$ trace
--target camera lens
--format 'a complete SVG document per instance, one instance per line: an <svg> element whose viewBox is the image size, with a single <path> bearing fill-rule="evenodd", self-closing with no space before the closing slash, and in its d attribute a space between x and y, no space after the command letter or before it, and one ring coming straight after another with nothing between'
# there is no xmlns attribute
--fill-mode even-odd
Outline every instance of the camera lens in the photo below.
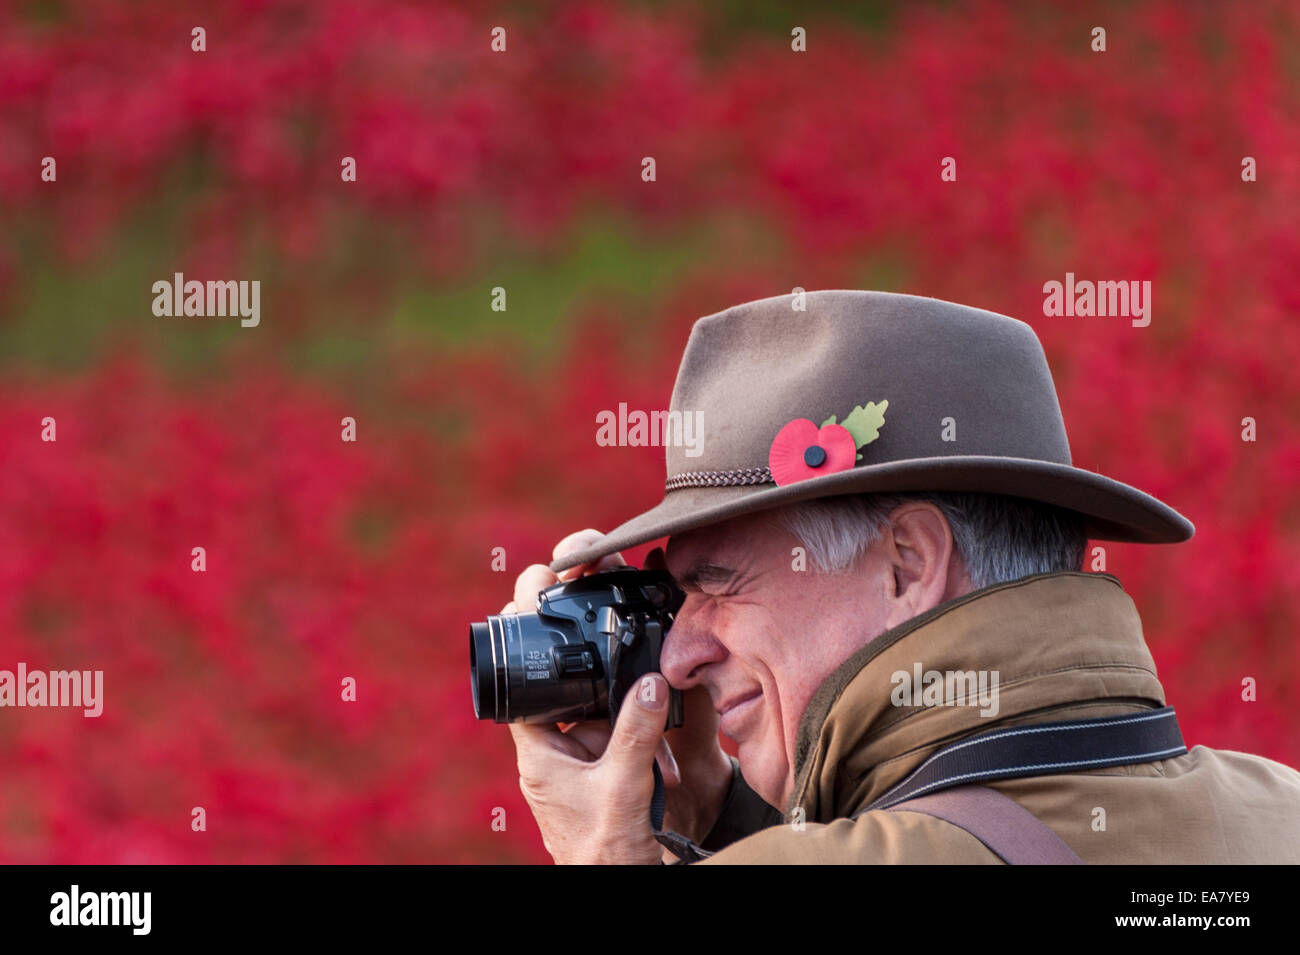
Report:
<svg viewBox="0 0 1300 955"><path fill-rule="evenodd" d="M538 613L490 615L486 621L470 623L470 661L472 694L476 718L502 723L520 720L527 722L558 722L585 719L607 714L605 673L598 646L584 641L575 621L565 618L540 619Z"/></svg>
<svg viewBox="0 0 1300 955"><path fill-rule="evenodd" d="M500 722L502 700L497 691L504 668L504 657L495 653L489 622L475 622L470 625L470 665L474 712L477 719L491 719Z"/></svg>

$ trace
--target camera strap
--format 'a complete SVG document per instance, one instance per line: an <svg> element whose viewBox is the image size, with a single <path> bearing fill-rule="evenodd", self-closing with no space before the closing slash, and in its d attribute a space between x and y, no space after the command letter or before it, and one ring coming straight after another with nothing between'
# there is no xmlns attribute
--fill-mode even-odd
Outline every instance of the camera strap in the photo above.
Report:
<svg viewBox="0 0 1300 955"><path fill-rule="evenodd" d="M682 863L692 863L711 856L712 852L704 849L683 835L662 829L665 809L665 788L661 771L657 761L653 762L654 788L650 810L652 835L659 843L670 850Z"/></svg>
<svg viewBox="0 0 1300 955"><path fill-rule="evenodd" d="M910 775L869 804L862 812L889 808L908 799L960 785L996 779L1010 779L1141 763L1181 755L1187 752L1173 708L1168 706L1145 713L1038 724L990 731L953 743L935 752Z"/></svg>
<svg viewBox="0 0 1300 955"><path fill-rule="evenodd" d="M1001 848L1009 834L1018 829L1022 835L1033 830L1021 814L1016 826L1003 824L995 800L974 791L982 781L1057 774L1149 762L1184 755L1187 751L1173 708L1167 706L1144 713L1055 722L988 731L941 748L904 779L850 818L875 810L913 809L943 818L977 836L996 853L1011 861ZM661 832L663 816L663 784L656 764L656 786L651 815L655 838L684 862L694 862L714 855L678 833ZM959 790L944 808L921 798L944 790ZM1052 839L1060 839L1039 822L1042 847Z"/></svg>

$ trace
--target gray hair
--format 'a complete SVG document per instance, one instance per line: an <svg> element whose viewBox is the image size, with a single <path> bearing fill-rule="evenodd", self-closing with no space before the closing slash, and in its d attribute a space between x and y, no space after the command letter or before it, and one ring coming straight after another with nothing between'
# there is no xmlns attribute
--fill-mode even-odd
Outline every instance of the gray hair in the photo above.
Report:
<svg viewBox="0 0 1300 955"><path fill-rule="evenodd" d="M799 503L773 511L772 519L801 542L816 569L823 573L845 574L880 537L894 508L909 501L930 501L940 510L951 528L955 545L975 589L1040 573L1081 569L1087 540L1081 518L1073 512L1037 502L995 494L934 492L891 495L867 494L830 497Z"/></svg>

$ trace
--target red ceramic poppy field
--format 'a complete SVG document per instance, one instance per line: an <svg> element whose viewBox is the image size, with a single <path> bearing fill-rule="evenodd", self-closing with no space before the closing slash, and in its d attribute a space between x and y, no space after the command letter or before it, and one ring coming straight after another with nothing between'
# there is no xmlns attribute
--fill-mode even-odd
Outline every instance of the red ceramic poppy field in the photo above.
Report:
<svg viewBox="0 0 1300 955"><path fill-rule="evenodd" d="M1014 315L1034 325L1052 364L1076 462L1166 499L1197 524L1194 541L1171 547L1105 544L1105 565L1135 597L1166 690L1188 741L1300 763L1296 594L1300 592L1300 333L1300 163L1300 11L1293 5L1102 4L1052 13L993 3L933 11L909 5L857 20L826 3L792 22L628 4L559 4L547 7L276 2L183 13L169 4L0 5L0 668L103 670L103 715L57 708L0 709L0 862L532 862L548 858L519 791L507 730L472 719L466 626L510 601L514 576L573 529L611 527L660 499L663 449L597 441L602 411L666 408L679 355L696 317L793 288L875 288L941 297ZM154 313L152 285L174 277L261 282L260 320ZM1078 279L1150 283L1147 325L1112 314L1045 314L1044 283ZM861 440L843 421L831 426L845 455ZM793 24L808 29L808 53L790 52ZM1088 49L1094 25L1108 28L1107 52ZM488 48L496 25L508 29L507 53ZM191 28L202 23L208 49L191 50ZM342 158L355 159L356 182L340 179Z"/></svg>

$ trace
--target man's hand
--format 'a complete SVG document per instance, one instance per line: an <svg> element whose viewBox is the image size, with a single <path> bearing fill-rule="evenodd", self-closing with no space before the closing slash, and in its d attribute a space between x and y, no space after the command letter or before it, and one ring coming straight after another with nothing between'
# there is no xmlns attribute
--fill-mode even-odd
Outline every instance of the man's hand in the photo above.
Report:
<svg viewBox="0 0 1300 955"><path fill-rule="evenodd" d="M652 759L658 761L667 790L665 827L697 840L705 836L717 818L731 781L731 765L717 740L718 720L706 691L700 687L685 694L685 726L668 734L673 747L680 747L684 762L681 771L664 734L669 686L660 674L647 674L628 694L620 710L617 726L612 732L606 720L559 726L509 723L516 746L520 785L542 833L545 846L557 863L601 863L656 864L665 852L651 834L649 812L653 789ZM537 593L554 583L626 564L619 554L553 575L545 565L531 565L517 578L514 599L501 613L532 610ZM556 557L581 547L600 534L587 529L564 538L553 550ZM655 550L645 566L664 568L662 550Z"/></svg>
<svg viewBox="0 0 1300 955"><path fill-rule="evenodd" d="M733 772L731 763L719 741L719 718L706 688L699 686L686 690L683 695L684 713L683 726L664 734L678 769L680 782L675 785L666 781L664 830L676 832L698 843L704 840L716 823L731 785Z"/></svg>
<svg viewBox="0 0 1300 955"><path fill-rule="evenodd" d="M652 762L661 743L667 712L668 686L662 675L648 674L630 691L612 735L607 725L583 724L566 733L550 726L510 723L517 747L520 787L541 829L546 848L559 864L658 864L664 852L651 833L649 810L653 789Z"/></svg>

